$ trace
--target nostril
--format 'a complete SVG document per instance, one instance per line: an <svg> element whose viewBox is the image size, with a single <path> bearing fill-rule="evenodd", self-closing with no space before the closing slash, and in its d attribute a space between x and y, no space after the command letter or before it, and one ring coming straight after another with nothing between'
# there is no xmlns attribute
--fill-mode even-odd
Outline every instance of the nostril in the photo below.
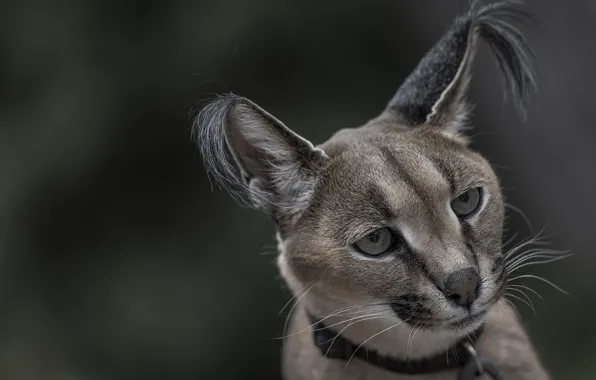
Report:
<svg viewBox="0 0 596 380"><path fill-rule="evenodd" d="M443 291L446 296L457 305L468 308L477 297L480 286L480 277L474 268L467 268L455 272L448 276L447 280L445 282Z"/></svg>
<svg viewBox="0 0 596 380"><path fill-rule="evenodd" d="M450 299L457 304L461 304L461 302L462 296L458 294L455 293L455 294L448 295L449 300Z"/></svg>

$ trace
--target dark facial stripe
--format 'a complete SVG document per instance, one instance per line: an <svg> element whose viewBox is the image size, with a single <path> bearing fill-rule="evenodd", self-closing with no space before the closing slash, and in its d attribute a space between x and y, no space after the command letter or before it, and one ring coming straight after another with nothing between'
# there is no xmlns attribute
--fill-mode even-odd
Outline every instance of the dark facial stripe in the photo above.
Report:
<svg viewBox="0 0 596 380"><path fill-rule="evenodd" d="M504 267L502 267L498 273L498 274L495 280L496 283L500 283L505 281L506 277L506 272Z"/></svg>
<svg viewBox="0 0 596 380"><path fill-rule="evenodd" d="M408 251L398 256L399 259L407 266L410 273L416 273L419 271L434 284L440 288L440 283L438 278L434 277L426 265L424 261L420 259L414 251L408 246Z"/></svg>
<svg viewBox="0 0 596 380"><path fill-rule="evenodd" d="M383 155L387 160L393 168L395 168L399 175L401 180L406 183L425 204L431 204L431 202L428 198L425 189L423 188L415 181L411 175L402 164L394 155L388 148L382 146L381 151Z"/></svg>
<svg viewBox="0 0 596 380"><path fill-rule="evenodd" d="M495 280L497 284L498 284L507 280L506 279L507 274L505 268L505 261L503 257L504 256L498 256L495 260L495 261L492 268L492 273L497 275Z"/></svg>
<svg viewBox="0 0 596 380"><path fill-rule="evenodd" d="M387 220L391 220L395 217L395 213L391 209L391 208L387 202L384 195L380 189L376 186L374 184L370 184L366 191L367 200L371 202L376 210L380 213L381 217Z"/></svg>
<svg viewBox="0 0 596 380"><path fill-rule="evenodd" d="M429 157L429 159L435 167L441 174L444 179L449 183L450 189L452 196L456 196L455 192L457 190L455 178L456 178L455 171L445 162L441 160L436 157Z"/></svg>
<svg viewBox="0 0 596 380"><path fill-rule="evenodd" d="M467 247L469 249L473 256L476 268L480 267L479 266L477 254L474 248L478 243L478 242L469 223L463 219L461 222L462 233Z"/></svg>
<svg viewBox="0 0 596 380"><path fill-rule="evenodd" d="M504 258L501 254L500 256L496 257L492 268L492 273L496 273L501 270L504 266Z"/></svg>

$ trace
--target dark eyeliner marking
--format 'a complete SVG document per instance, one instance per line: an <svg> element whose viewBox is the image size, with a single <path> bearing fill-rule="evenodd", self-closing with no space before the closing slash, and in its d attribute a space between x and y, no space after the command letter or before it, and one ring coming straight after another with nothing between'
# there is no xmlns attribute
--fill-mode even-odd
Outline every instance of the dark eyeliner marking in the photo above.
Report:
<svg viewBox="0 0 596 380"><path fill-rule="evenodd" d="M478 257L473 245L478 244L478 242L473 233L472 229L470 225L467 221L463 220L461 221L462 233L464 237L465 243L472 254L474 259L476 268L480 267L479 266Z"/></svg>
<svg viewBox="0 0 596 380"><path fill-rule="evenodd" d="M396 216L387 202L383 193L376 185L370 184L366 190L367 200L371 201L375 209L378 210L382 217L386 220L391 220Z"/></svg>

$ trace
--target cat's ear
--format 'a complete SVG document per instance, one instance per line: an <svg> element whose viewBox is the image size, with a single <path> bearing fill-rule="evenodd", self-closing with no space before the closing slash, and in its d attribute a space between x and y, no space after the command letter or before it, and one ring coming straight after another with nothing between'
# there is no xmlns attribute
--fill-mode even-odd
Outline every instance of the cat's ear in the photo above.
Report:
<svg viewBox="0 0 596 380"><path fill-rule="evenodd" d="M466 97L471 76L471 67L477 47L479 37L488 43L505 78L506 83L517 108L523 113L529 97L537 88L536 72L533 53L524 36L507 20L515 20L527 17L526 13L513 6L519 1L509 0L480 6L480 1L474 1L470 10L466 15L459 17L432 49L424 56L415 69L407 78L389 103L385 112L396 118L400 123L413 127L424 125L437 126L456 134L465 126L468 114L468 107Z"/></svg>
<svg viewBox="0 0 596 380"><path fill-rule="evenodd" d="M318 178L318 172L327 158L323 151L314 147L312 143L295 133L270 114L250 100L229 93L214 100L202 109L197 119L194 133L207 170L219 185L241 202L270 214L295 214L308 206Z"/></svg>

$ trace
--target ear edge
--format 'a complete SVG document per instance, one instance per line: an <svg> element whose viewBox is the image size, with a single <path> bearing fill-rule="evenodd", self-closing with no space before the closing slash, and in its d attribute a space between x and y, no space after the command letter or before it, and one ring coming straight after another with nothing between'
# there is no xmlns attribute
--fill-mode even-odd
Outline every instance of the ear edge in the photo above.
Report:
<svg viewBox="0 0 596 380"><path fill-rule="evenodd" d="M252 111L270 125L266 127L276 131L281 131L284 137L298 144L299 149L295 152L297 161L304 165L297 168L296 174L306 175L314 178L318 169L322 168L327 158L322 150L314 147L312 143L292 131L272 115L250 100L232 93L228 93L217 97L201 109L194 123L192 135L202 155L205 168L208 174L220 188L226 191L237 201L241 204L270 213L273 207L285 207L292 212L297 208L286 205L275 204L271 194L264 190L263 178L250 178L250 173L241 165L241 161L227 139L230 122L230 118L234 118L234 112L240 107ZM301 179L297 176L295 180ZM297 191L294 186L293 191Z"/></svg>
<svg viewBox="0 0 596 380"><path fill-rule="evenodd" d="M471 78L471 68L477 48L478 38L483 39L490 47L504 76L507 88L512 95L515 107L525 117L525 108L531 94L537 91L537 71L533 52L523 35L506 18L517 20L528 17L527 13L513 6L522 2L514 0L506 0L485 5L475 0L468 13L457 18L449 29L433 47L428 51L411 74L405 80L384 110L393 114L398 122L414 127L421 125L432 125L439 126L457 134L463 129L469 118L469 103L465 100Z"/></svg>

